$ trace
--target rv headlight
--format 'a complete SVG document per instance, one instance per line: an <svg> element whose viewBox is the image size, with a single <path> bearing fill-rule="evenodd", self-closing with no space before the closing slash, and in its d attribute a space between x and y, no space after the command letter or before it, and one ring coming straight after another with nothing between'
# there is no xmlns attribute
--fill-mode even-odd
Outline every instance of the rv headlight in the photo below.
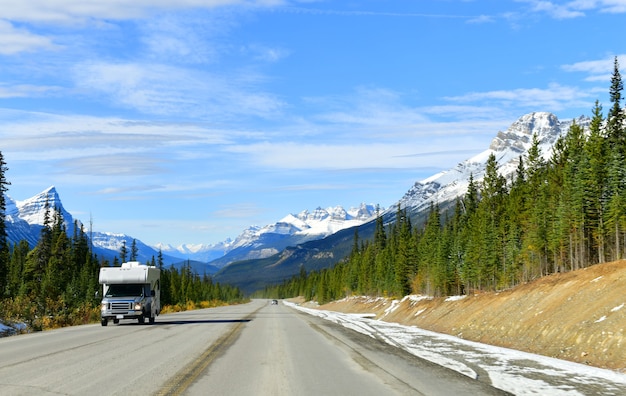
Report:
<svg viewBox="0 0 626 396"><path fill-rule="evenodd" d="M139 303L135 303L134 309L137 310L142 310L142 303L138 302Z"/></svg>
<svg viewBox="0 0 626 396"><path fill-rule="evenodd" d="M107 309L107 305L109 304L105 303L102 303L101 305L101 309L102 311L106 311Z"/></svg>

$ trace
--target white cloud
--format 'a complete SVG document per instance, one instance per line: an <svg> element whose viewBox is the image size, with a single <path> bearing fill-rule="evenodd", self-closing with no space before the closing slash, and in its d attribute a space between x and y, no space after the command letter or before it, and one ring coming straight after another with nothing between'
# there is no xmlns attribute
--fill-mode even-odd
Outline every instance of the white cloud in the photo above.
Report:
<svg viewBox="0 0 626 396"><path fill-rule="evenodd" d="M64 24L86 23L95 20L125 20L145 17L156 11L184 10L202 8L211 8L227 6L236 6L265 7L283 5L283 0L109 0L105 1L83 0L32 0L16 2L15 0L0 0L0 19L28 22Z"/></svg>
<svg viewBox="0 0 626 396"><path fill-rule="evenodd" d="M0 99L14 98L35 97L44 96L52 92L56 92L61 88L53 86L39 86L27 84L9 85L0 83Z"/></svg>
<svg viewBox="0 0 626 396"><path fill-rule="evenodd" d="M510 90L499 90L484 92L474 92L459 96L445 98L451 101L458 102L485 102L489 103L493 102L510 107L540 109L545 109L548 111L556 111L570 108L583 107L588 107L589 103L590 93L586 90L582 90L576 87L565 86L558 84L551 84L546 88L522 88Z"/></svg>
<svg viewBox="0 0 626 396"><path fill-rule="evenodd" d="M594 82L599 81L605 82L610 80L613 72L615 56L610 56L603 59L579 62L572 64L562 66L562 69L569 72L579 72L588 74L584 81ZM626 54L618 55L618 62L621 68L626 67Z"/></svg>
<svg viewBox="0 0 626 396"><path fill-rule="evenodd" d="M558 3L553 1L539 0L518 0L532 5L531 11L545 13L557 19L568 19L586 16L586 12L591 11L595 11L605 13L626 13L626 0L576 0L563 3Z"/></svg>
<svg viewBox="0 0 626 396"><path fill-rule="evenodd" d="M243 154L258 166L281 169L308 169L331 170L374 169L378 168L393 169L412 169L424 167L445 167L458 159L458 153L454 151L447 151L450 147L450 140L444 138L427 141L394 143L314 144L294 142L263 143L230 147L226 150L234 153ZM480 151L483 147L470 137L464 138L458 136L454 138L454 147L463 147L468 150ZM437 152L436 157L428 153Z"/></svg>
<svg viewBox="0 0 626 396"><path fill-rule="evenodd" d="M44 49L45 50L54 50L59 48L55 45L50 38L32 33L25 29L15 27L10 22L0 19L0 55L12 55L17 53Z"/></svg>
<svg viewBox="0 0 626 396"><path fill-rule="evenodd" d="M571 4L556 4L550 1L538 1L534 0L529 2L532 4L532 11L537 12L542 12L547 14L557 19L566 19L580 17L584 16L584 13L578 9L571 8Z"/></svg>
<svg viewBox="0 0 626 396"><path fill-rule="evenodd" d="M131 108L147 114L160 115L174 115L189 118L207 118L222 119L240 115L263 117L272 117L281 111L283 103L272 95L254 89L256 82L251 75L214 76L203 71L160 64L90 62L78 65L75 69L76 85L87 92L98 92L104 95L115 105Z"/></svg>

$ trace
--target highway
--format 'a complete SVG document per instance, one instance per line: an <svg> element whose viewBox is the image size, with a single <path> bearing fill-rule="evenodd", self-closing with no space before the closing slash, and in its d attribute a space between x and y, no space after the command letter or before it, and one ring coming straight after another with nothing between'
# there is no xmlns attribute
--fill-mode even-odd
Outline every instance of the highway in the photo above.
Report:
<svg viewBox="0 0 626 396"><path fill-rule="evenodd" d="M380 341L314 316L307 315L282 304L272 305L267 300L255 300L247 304L184 312L159 316L154 325L123 321L118 325L85 325L0 339L0 395L256 395L439 395L466 394L499 395L504 393L482 382L487 376L475 380L425 361Z"/></svg>

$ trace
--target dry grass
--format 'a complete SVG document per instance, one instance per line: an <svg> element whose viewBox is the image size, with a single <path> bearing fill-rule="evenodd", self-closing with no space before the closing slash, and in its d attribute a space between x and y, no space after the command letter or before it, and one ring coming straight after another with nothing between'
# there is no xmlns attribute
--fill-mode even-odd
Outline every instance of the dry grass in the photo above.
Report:
<svg viewBox="0 0 626 396"><path fill-rule="evenodd" d="M483 293L459 299L407 297L400 302L381 298L354 297L324 305L321 309L349 312L362 312L375 313L378 319L414 326L489 344L511 348L610 369L626 372L626 260L598 265L574 272L552 275L499 293Z"/></svg>

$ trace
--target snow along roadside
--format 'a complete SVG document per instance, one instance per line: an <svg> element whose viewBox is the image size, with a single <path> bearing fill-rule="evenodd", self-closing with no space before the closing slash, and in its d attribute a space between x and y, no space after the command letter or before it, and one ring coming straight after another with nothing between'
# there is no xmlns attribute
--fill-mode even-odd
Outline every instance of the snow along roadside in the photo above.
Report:
<svg viewBox="0 0 626 396"><path fill-rule="evenodd" d="M626 375L613 371L515 350L483 344L443 334L403 325L367 318L371 315L341 313L337 312L306 308L284 300L284 304L311 315L317 316L403 349L416 356L460 373L474 379L478 377L477 372L487 372L492 385L497 388L518 395L588 395L592 394L613 395L626 395Z"/></svg>

